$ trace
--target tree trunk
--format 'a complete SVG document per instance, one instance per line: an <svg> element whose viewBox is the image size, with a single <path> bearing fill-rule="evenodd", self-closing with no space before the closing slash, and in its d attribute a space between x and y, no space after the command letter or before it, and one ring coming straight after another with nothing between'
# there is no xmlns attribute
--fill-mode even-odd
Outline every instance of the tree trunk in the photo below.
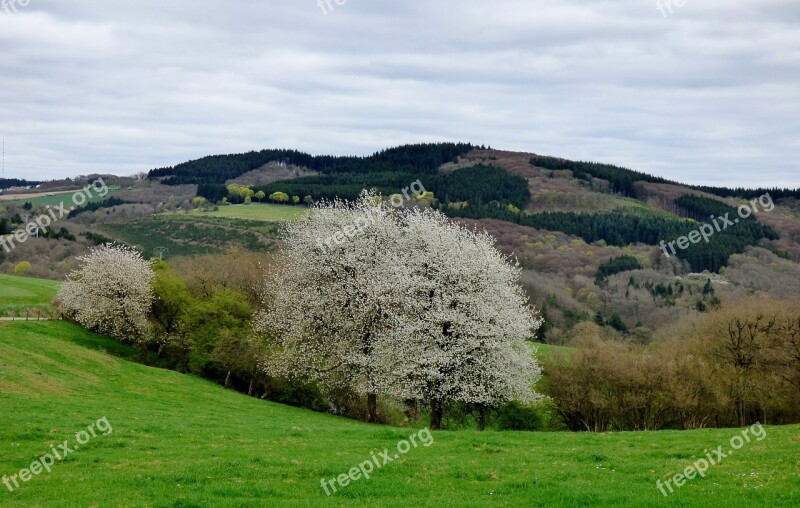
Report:
<svg viewBox="0 0 800 508"><path fill-rule="evenodd" d="M254 387L255 383L255 378L256 378L255 374L252 374L248 390L248 396L252 396L253 394Z"/></svg>
<svg viewBox="0 0 800 508"><path fill-rule="evenodd" d="M435 400L431 402L431 417L430 430L441 430L441 425L443 413L443 406L441 401Z"/></svg>
<svg viewBox="0 0 800 508"><path fill-rule="evenodd" d="M230 369L227 373L226 378L224 383L224 387L226 388L230 388L231 384L231 372Z"/></svg>
<svg viewBox="0 0 800 508"><path fill-rule="evenodd" d="M368 406L367 411L367 421L370 423L377 423L378 419L377 408L377 394L373 393L369 393L367 398L367 402Z"/></svg>

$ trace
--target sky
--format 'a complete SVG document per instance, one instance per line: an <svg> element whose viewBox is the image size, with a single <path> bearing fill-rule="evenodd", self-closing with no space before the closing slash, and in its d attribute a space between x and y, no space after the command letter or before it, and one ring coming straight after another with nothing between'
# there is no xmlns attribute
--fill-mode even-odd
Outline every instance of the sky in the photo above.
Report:
<svg viewBox="0 0 800 508"><path fill-rule="evenodd" d="M585 0L329 0L236 0L217 1L197 0L0 0L0 135L5 138L5 177L41 180L94 173L131 174L208 155L274 148L294 148L314 154L367 155L384 148L415 142L463 141L504 149L616 164L692 184L800 187L800 2L793 0Z"/></svg>

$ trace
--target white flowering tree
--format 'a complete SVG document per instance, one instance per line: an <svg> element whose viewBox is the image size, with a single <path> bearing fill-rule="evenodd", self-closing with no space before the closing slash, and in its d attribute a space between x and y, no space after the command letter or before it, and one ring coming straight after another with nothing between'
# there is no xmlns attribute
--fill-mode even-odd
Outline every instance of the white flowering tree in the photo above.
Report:
<svg viewBox="0 0 800 508"><path fill-rule="evenodd" d="M88 329L128 342L143 346L146 339L148 324L147 317L153 298L151 286L154 276L150 261L144 260L141 254L127 247L108 244L92 249L89 254L78 258L79 268L69 274L66 281L61 286L58 296L65 314Z"/></svg>
<svg viewBox="0 0 800 508"><path fill-rule="evenodd" d="M397 222L391 218L392 211L374 194L364 193L356 203L338 201L314 204L309 218L287 224L285 234L285 247L277 270L268 275L265 299L267 309L258 320L260 329L275 339L279 352L266 364L271 373L291 377L304 376L320 382L327 390L348 389L368 398L368 420L376 421L378 395L387 391L386 376L379 370L382 360L390 355L391 341L396 324L391 319L390 309L397 298L390 280L386 281L387 267L391 261L400 232Z"/></svg>
<svg viewBox="0 0 800 508"><path fill-rule="evenodd" d="M439 428L444 407L454 401L491 406L513 399L534 400L533 386L541 373L526 342L542 323L533 314L518 283L519 268L496 250L489 234L471 232L451 222L439 212L376 207L374 195L364 194L357 203L336 202L316 205L308 219L290 224L286 232L286 246L279 269L269 275L265 302L267 310L259 317L260 328L274 338L280 352L269 364L275 374L309 376L331 389L346 388L368 397L368 419L375 420L379 394L423 401L431 407L433 428Z"/></svg>
<svg viewBox="0 0 800 508"><path fill-rule="evenodd" d="M396 331L390 392L407 399L421 400L431 407L431 428L440 428L444 406L454 401L491 407L513 400L531 402L539 398L532 388L542 374L533 356L534 350L527 343L543 322L529 306L527 298L518 283L520 268L494 247L495 240L487 233L468 230L452 222L441 213L429 210L414 210L404 213L402 250L406 261L395 266L390 276L404 279L401 325Z"/></svg>

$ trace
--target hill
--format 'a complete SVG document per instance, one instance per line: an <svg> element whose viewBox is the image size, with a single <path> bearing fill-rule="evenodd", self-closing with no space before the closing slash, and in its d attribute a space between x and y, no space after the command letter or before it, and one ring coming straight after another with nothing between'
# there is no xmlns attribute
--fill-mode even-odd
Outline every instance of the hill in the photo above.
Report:
<svg viewBox="0 0 800 508"><path fill-rule="evenodd" d="M575 161L529 153L494 150L472 145L446 143L397 147L364 158L315 156L288 151L266 151L201 159L150 172L150 179L170 183L199 182L198 193L212 200L238 199L226 189L221 178L233 177L274 157L273 169L288 163L317 175L287 178L252 188L269 195L278 191L302 199L354 198L364 188L376 188L385 195L396 194L416 180L435 196L432 205L451 217L494 234L502 251L519 259L524 269L523 280L534 304L545 309L552 326L549 341L560 342L574 323L598 318L598 322L615 322L620 328L635 329L643 341L668 324L754 294L792 298L800 296L800 189L751 189L693 186L610 164ZM716 227L713 235L670 253L668 244L693 235L716 217L730 217L731 227ZM749 217L737 218L741 205L756 209ZM702 291L709 279L713 285L713 295Z"/></svg>
<svg viewBox="0 0 800 508"><path fill-rule="evenodd" d="M124 181L115 197L125 203L107 203L60 223L72 236L31 240L6 257L0 248L0 271L10 273L19 261L31 261L36 276L60 279L71 267L71 260L91 245L113 240L138 247L150 256L166 248L165 258L221 253L231 245L263 253L281 246L277 222L302 216L307 199L354 198L365 188L376 188L386 196L399 194L417 181L430 194L422 202L468 225L491 232L502 252L518 258L523 268L522 281L533 303L545 312L549 325L540 339L556 344L571 340L575 323L592 321L631 333L637 341L648 342L670 325L754 295L787 298L800 298L800 192L796 189L745 189L688 185L611 164L575 161L529 153L495 150L464 143L442 143L398 146L364 157L313 155L292 150L275 150L211 156L151 171L147 181ZM246 198L226 188L228 184L251 184L251 192L281 193L297 206L266 204L221 206L215 211L192 202L197 194L213 202L240 203ZM9 206L4 218L0 207L0 232L5 221L15 227L27 213L40 213L41 206L30 212ZM730 217L731 227L715 228L707 240L697 236L700 228L713 227L713 218ZM758 209L736 223L741 205ZM681 249L681 238L694 239Z"/></svg>
<svg viewBox="0 0 800 508"><path fill-rule="evenodd" d="M797 506L800 501L796 458L800 452L799 427L766 427L767 437L750 443L664 499L654 482L671 477L718 445L726 445L738 429L591 434L587 433L434 432L432 446L419 446L327 498L319 480L344 474L383 449L393 450L416 429L374 426L249 398L194 377L143 366L126 359L134 350L66 323L0 323L0 447L0 474L13 475L57 445L76 445L76 434L104 418L111 434L84 439L87 443L12 492L0 489L1 506L106 506L124 504L128 506L349 506L643 506L707 506L710 499L723 506Z"/></svg>

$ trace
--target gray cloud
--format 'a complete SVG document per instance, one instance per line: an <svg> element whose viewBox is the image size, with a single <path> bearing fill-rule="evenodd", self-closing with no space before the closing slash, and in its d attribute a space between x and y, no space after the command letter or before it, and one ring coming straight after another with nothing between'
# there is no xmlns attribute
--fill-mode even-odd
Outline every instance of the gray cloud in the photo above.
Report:
<svg viewBox="0 0 800 508"><path fill-rule="evenodd" d="M0 129L7 142L6 176L42 179L100 171L127 174L214 153L229 153L271 147L291 147L315 153L362 154L407 142L452 140L623 165L688 182L708 184L800 186L796 164L800 150L800 31L800 4L788 1L687 0L664 18L653 0L543 2L527 0L422 1L350 0L324 15L315 0L281 1L72 1L32 0L11 16L0 9Z"/></svg>

